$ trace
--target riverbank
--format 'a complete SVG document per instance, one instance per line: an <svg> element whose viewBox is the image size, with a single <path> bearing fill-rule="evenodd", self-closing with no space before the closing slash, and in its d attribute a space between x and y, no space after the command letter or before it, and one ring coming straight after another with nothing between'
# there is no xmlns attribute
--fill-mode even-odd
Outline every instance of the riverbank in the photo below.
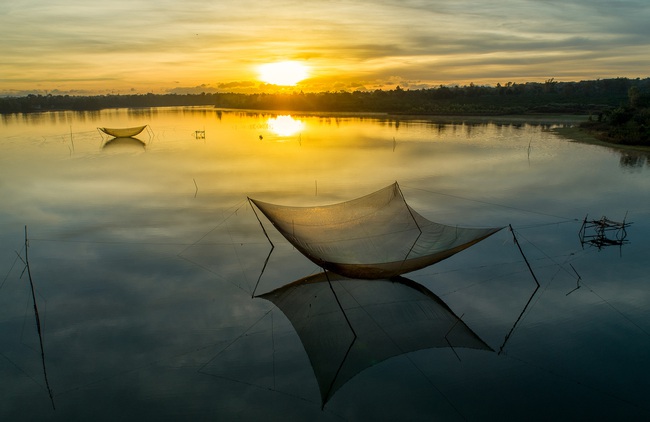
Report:
<svg viewBox="0 0 650 422"><path fill-rule="evenodd" d="M519 114L497 115L427 115L405 114L389 114L387 116L396 120L425 120L437 123L471 123L518 124L549 125L577 125L588 120L588 115L558 114L549 113L547 114Z"/></svg>
<svg viewBox="0 0 650 422"><path fill-rule="evenodd" d="M553 132L571 141L602 146L621 151L630 151L650 153L650 147L646 146L626 145L618 144L607 142L597 138L594 134L577 126L568 126L566 127L559 127L551 129Z"/></svg>
<svg viewBox="0 0 650 422"><path fill-rule="evenodd" d="M550 113L548 114L532 114L510 115L492 116L470 115L445 116L427 115L387 114L388 117L398 120L402 119L419 120L425 120L437 123L457 123L479 124L483 123L506 124L519 124L548 125L553 126L551 131L571 141L601 146L620 151L632 151L637 152L650 153L650 146L616 144L599 139L596 134L586 129L580 127L580 125L588 120L588 115L576 115L554 114Z"/></svg>

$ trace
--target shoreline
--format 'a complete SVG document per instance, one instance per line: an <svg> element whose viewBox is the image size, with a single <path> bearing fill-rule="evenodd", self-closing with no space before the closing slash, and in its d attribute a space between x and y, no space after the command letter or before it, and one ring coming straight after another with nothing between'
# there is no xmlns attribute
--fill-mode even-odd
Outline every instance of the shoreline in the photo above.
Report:
<svg viewBox="0 0 650 422"><path fill-rule="evenodd" d="M388 116L395 119L428 120L433 122L448 123L484 123L507 124L526 124L549 125L559 124L570 125L577 125L587 120L588 115L556 114L551 113L547 114L516 114L494 115L427 115L405 114L393 114L389 113Z"/></svg>
<svg viewBox="0 0 650 422"><path fill-rule="evenodd" d="M606 147L614 150L621 151L650 153L650 146L630 145L623 145L607 142L597 138L595 135L577 126L571 126L569 127L560 127L551 129L551 131L572 142L576 142Z"/></svg>
<svg viewBox="0 0 650 422"><path fill-rule="evenodd" d="M250 112L263 112L273 114L280 114L284 113L295 116L317 116L390 119L397 121L401 120L424 121L443 124L460 124L464 123L475 124L485 124L489 123L506 125L511 124L554 125L564 125L548 129L552 132L569 141L606 147L614 150L645 153L650 153L650 146L630 145L624 145L603 141L590 132L580 127L580 124L587 121L588 115L562 114L521 114L499 115L447 115L413 114L370 112L306 112L287 110L246 110ZM222 109L232 111L238 109Z"/></svg>
<svg viewBox="0 0 650 422"><path fill-rule="evenodd" d="M557 114L553 113L521 114L486 115L474 114L417 114L405 113L350 111L306 111L286 109L244 109L220 107L214 107L218 110L232 112L240 112L264 114L301 116L334 117L365 118L389 119L399 121L427 121L435 123L468 123L523 124L546 125L577 125L588 120L588 115L576 114Z"/></svg>
<svg viewBox="0 0 650 422"><path fill-rule="evenodd" d="M337 117L362 118L389 119L397 121L401 120L424 121L443 124L485 124L490 123L503 125L516 124L547 125L564 125L557 127L551 127L550 131L569 141L606 147L614 150L650 153L650 146L630 145L624 145L612 143L599 139L593 134L586 130L579 127L580 123L586 122L589 116L581 114L557 114L553 113L521 114L487 115L474 114L462 115L393 113L387 112L371 112L327 111L323 112L282 109L258 109L223 107L204 105L183 105L179 106L164 106L124 107L128 108L144 109L155 108L205 108L228 112L261 113L266 114L279 115ZM61 112L70 110L42 110L34 113L40 113ZM113 109L109 107L101 110L108 110ZM8 113L12 114L26 114L24 113Z"/></svg>

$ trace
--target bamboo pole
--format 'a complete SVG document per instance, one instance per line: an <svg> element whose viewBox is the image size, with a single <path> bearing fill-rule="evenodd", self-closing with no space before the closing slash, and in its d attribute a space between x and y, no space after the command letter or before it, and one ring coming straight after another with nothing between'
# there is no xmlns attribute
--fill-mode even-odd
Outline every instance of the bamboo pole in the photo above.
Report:
<svg viewBox="0 0 650 422"><path fill-rule="evenodd" d="M37 330L40 344L41 354L41 358L45 383L53 409L56 410L51 387L50 387L47 375L45 360L44 346L43 341L41 325L35 294L35 290L30 268L28 255L29 243L27 233L27 226L25 226L25 263L30 284Z"/></svg>

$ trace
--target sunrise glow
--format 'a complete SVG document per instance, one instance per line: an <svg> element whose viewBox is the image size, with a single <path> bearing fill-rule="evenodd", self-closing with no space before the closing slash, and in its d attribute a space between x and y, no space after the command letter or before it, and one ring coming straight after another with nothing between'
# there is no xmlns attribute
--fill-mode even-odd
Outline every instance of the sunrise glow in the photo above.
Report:
<svg viewBox="0 0 650 422"><path fill-rule="evenodd" d="M364 2L344 0L340 2L283 2L268 8L239 0L188 3L177 0L158 2L114 2L82 7L80 1L62 0L53 4L44 0L33 0L0 5L0 39L4 40L0 65L0 96L53 95L252 93L273 93L297 86L305 93L323 92L391 90L397 87L414 90L474 83L478 85L555 81L572 81L624 77L647 77L650 64L648 28L650 9L641 1L601 2L575 1L559 15L557 3L522 0L515 7L500 1L486 9L476 0L461 0L454 2ZM105 16L121 16L117 22Z"/></svg>
<svg viewBox="0 0 650 422"><path fill-rule="evenodd" d="M302 63L294 61L284 61L280 62L270 63L263 65L258 68L259 77L261 81L271 84L283 86L294 86L299 82L308 77L308 68Z"/></svg>

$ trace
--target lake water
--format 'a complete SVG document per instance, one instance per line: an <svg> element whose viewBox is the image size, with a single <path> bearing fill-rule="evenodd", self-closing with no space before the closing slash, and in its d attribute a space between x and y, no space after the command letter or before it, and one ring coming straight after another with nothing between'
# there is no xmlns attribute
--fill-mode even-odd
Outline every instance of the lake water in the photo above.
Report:
<svg viewBox="0 0 650 422"><path fill-rule="evenodd" d="M66 112L3 116L0 125L0 412L1 420L513 420L648 420L650 416L650 287L648 280L650 241L650 169L647 156L567 141L552 132L553 124L519 123L442 124L425 119L397 119L384 116L296 115L195 108L163 108L76 113ZM382 361L371 362L323 402L310 357L288 317L269 300L251 297L321 271L286 242L266 219L260 218L275 247L271 247L246 197L290 205L318 205L350 200L397 181L410 206L432 221L459 226L512 226L523 256L508 228L447 260L404 276L434 293L490 348L437 347L403 353ZM630 223L623 244L601 247L581 243L579 233L585 216L590 220L604 217ZM112 141L95 128L144 125L150 126L136 138ZM23 261L28 257L41 327L42 354L29 280ZM346 357L337 355L328 364L336 366Z"/></svg>

